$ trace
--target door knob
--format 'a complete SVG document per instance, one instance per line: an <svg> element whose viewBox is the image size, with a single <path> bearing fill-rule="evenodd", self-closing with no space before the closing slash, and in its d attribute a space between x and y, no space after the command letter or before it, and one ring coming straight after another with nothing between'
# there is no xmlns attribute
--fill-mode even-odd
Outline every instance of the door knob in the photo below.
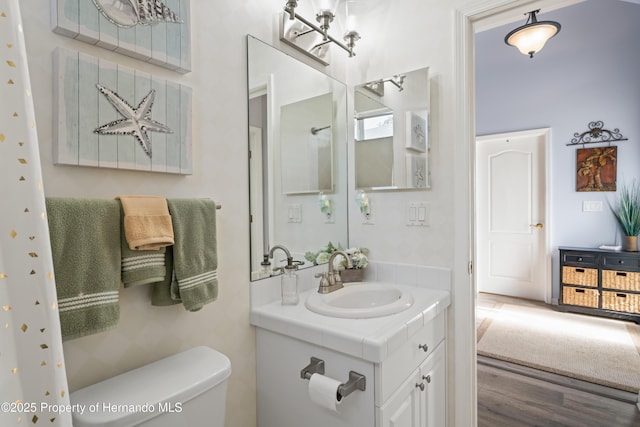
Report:
<svg viewBox="0 0 640 427"><path fill-rule="evenodd" d="M542 223L539 223L535 224L530 224L530 227L534 227L539 230L543 229L544 225Z"/></svg>

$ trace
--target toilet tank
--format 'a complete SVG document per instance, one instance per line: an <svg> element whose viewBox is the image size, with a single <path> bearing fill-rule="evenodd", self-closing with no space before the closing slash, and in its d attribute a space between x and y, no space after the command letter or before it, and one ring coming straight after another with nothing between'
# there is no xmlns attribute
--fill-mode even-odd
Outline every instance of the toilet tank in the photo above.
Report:
<svg viewBox="0 0 640 427"><path fill-rule="evenodd" d="M226 394L226 383L231 371L230 361L225 355L208 347L200 346L152 363L73 392L70 396L71 404L75 405L73 415L73 427L119 427L140 426L151 427L200 426L223 427L224 421Z"/></svg>

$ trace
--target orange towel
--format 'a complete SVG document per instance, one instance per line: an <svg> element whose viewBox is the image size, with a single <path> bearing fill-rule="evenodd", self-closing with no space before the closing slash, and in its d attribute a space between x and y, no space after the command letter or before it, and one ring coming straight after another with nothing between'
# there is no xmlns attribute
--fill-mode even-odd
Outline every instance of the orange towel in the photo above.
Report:
<svg viewBox="0 0 640 427"><path fill-rule="evenodd" d="M135 250L156 250L174 244L174 237L172 221L170 216L166 199L161 197L151 196L118 196L117 198L121 201L124 212L124 226L125 236L130 249Z"/></svg>

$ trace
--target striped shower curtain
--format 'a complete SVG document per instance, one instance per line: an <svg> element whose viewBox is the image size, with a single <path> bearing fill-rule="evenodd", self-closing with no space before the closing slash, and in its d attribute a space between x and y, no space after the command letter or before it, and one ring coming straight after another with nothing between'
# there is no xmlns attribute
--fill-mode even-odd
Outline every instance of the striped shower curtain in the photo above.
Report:
<svg viewBox="0 0 640 427"><path fill-rule="evenodd" d="M52 260L47 223L35 119L19 5L19 0L0 0L0 426L22 425L71 426L71 418L57 303Z"/></svg>

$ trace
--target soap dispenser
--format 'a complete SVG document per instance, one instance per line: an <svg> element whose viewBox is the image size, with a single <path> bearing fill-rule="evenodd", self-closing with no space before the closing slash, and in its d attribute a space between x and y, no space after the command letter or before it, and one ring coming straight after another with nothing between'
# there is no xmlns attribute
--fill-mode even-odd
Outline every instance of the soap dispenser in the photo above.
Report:
<svg viewBox="0 0 640 427"><path fill-rule="evenodd" d="M291 255L290 251L285 247L281 245L274 245L269 252L269 258L273 258L275 250L278 249L282 250L285 254L287 264L283 267L279 267L273 271L279 270L282 271L281 280L281 299L282 305L297 305L299 301L298 290L298 279L297 270L299 266L305 263L302 261L295 261Z"/></svg>
<svg viewBox="0 0 640 427"><path fill-rule="evenodd" d="M269 255L264 253L263 260L261 263L260 274L259 272L260 278L264 278L269 277L272 275L271 264L269 260Z"/></svg>
<svg viewBox="0 0 640 427"><path fill-rule="evenodd" d="M297 305L299 301L298 288L298 281L297 266L293 264L289 263L283 269L284 272L281 277L281 301L282 305Z"/></svg>

